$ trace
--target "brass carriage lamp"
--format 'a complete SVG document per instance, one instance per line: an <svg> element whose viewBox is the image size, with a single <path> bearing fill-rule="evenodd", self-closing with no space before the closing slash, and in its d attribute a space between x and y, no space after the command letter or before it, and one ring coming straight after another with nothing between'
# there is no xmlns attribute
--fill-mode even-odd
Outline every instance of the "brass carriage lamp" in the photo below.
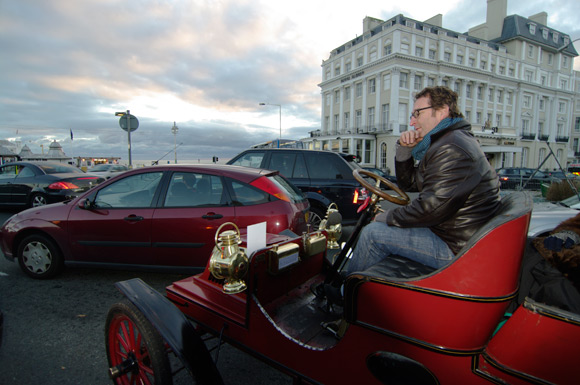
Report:
<svg viewBox="0 0 580 385"><path fill-rule="evenodd" d="M342 217L338 210L336 203L331 203L328 208L325 218L320 222L319 230L324 230L328 233L327 248L330 249L339 249L340 247L338 241L342 235L342 224L341 226Z"/></svg>
<svg viewBox="0 0 580 385"><path fill-rule="evenodd" d="M249 260L244 250L239 247L241 239L238 227L234 223L226 222L220 226L216 232L215 239L216 246L214 248L210 259L209 268L212 275L218 279L224 279L223 289L224 293L231 294L240 293L248 287L243 279L247 273L249 268ZM233 226L236 230L226 230L220 234L220 230L227 225Z"/></svg>

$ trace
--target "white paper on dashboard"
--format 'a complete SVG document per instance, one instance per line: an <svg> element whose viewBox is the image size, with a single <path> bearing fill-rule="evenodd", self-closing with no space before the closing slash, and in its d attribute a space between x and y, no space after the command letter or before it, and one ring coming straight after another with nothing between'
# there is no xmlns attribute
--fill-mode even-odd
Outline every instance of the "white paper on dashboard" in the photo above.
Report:
<svg viewBox="0 0 580 385"><path fill-rule="evenodd" d="M267 222L264 222L252 225L247 227L247 248L246 253L249 258L254 251L261 249L266 247L266 228Z"/></svg>

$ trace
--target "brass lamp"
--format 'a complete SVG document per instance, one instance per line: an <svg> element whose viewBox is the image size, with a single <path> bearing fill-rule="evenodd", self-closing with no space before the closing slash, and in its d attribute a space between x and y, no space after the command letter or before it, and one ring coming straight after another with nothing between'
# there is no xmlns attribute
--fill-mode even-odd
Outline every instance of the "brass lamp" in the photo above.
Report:
<svg viewBox="0 0 580 385"><path fill-rule="evenodd" d="M320 222L319 230L326 230L328 235L327 244L327 249L339 249L340 247L338 241L342 235L342 224L341 226L342 217L338 210L336 203L331 203L328 208L325 218Z"/></svg>
<svg viewBox="0 0 580 385"><path fill-rule="evenodd" d="M227 222L220 226L216 232L215 239L216 246L214 248L210 259L209 268L212 275L218 279L224 279L223 292L229 294L235 294L243 291L248 287L243 279L248 272L249 264L249 260L243 249L239 247L241 240L239 230L235 223ZM221 229L227 225L233 226L236 230L226 230L220 234Z"/></svg>

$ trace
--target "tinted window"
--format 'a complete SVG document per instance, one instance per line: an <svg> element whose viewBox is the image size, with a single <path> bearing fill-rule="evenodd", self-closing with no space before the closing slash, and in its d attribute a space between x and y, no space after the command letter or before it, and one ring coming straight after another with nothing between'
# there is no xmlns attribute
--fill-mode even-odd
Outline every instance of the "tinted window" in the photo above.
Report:
<svg viewBox="0 0 580 385"><path fill-rule="evenodd" d="M99 190L95 198L95 206L102 208L123 208L146 207L150 207L157 188L162 176L162 172L152 172L140 174L130 176L117 181Z"/></svg>
<svg viewBox="0 0 580 385"><path fill-rule="evenodd" d="M224 191L221 178L217 176L196 173L178 172L172 175L169 186L164 205L166 207L182 207L219 206L225 204L222 199Z"/></svg>
<svg viewBox="0 0 580 385"><path fill-rule="evenodd" d="M17 174L17 169L16 165L10 165L12 166L7 166L0 168L0 179L13 179Z"/></svg>
<svg viewBox="0 0 580 385"><path fill-rule="evenodd" d="M255 168L261 168L262 161L265 155L265 152L249 152L244 154L230 164Z"/></svg>
<svg viewBox="0 0 580 385"><path fill-rule="evenodd" d="M233 199L236 204L246 206L260 204L269 202L271 200L269 194L265 192L247 184L237 181L232 180L231 186L234 194Z"/></svg>
<svg viewBox="0 0 580 385"><path fill-rule="evenodd" d="M307 154L306 159L307 164L310 176L313 179L351 179L352 171L341 157L331 154Z"/></svg>
<svg viewBox="0 0 580 385"><path fill-rule="evenodd" d="M79 169L75 167L63 164L61 165L53 165L39 164L38 167L43 170L46 174L68 173L82 173L82 170Z"/></svg>
<svg viewBox="0 0 580 385"><path fill-rule="evenodd" d="M35 175L34 171L29 167L24 166L19 166L18 174L17 177L20 178L34 177Z"/></svg>

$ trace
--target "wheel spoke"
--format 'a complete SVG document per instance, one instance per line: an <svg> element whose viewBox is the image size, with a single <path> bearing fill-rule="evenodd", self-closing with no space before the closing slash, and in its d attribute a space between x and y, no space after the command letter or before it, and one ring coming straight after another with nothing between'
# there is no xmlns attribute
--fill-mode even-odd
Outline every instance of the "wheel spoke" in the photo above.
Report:
<svg viewBox="0 0 580 385"><path fill-rule="evenodd" d="M44 273L49 269L52 262L52 256L49 249L45 245L40 242L30 242L26 247L23 252L24 262L25 266L31 271L37 273Z"/></svg>

